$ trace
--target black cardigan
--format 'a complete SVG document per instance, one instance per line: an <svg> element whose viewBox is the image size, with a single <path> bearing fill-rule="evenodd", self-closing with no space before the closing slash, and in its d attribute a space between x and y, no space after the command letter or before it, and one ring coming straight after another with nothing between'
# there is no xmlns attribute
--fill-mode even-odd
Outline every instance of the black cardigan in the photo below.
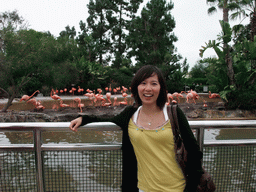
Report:
<svg viewBox="0 0 256 192"><path fill-rule="evenodd" d="M128 133L128 125L131 118L134 113L138 108L131 106L127 106L121 113L111 118L101 118L96 116L90 115L91 116L85 115L82 116L82 125L93 122L112 122L121 127L123 133L122 148L123 160L122 183L122 192L138 192L137 184L138 180L137 179L137 162L133 147L130 141ZM180 128L181 136L183 140L185 147L188 152L188 163L187 167L188 171L188 175L185 190L183 191L190 192L195 192L199 181L199 179L202 173L202 168L201 164L202 154L185 116L181 109L177 107L177 112L178 120Z"/></svg>

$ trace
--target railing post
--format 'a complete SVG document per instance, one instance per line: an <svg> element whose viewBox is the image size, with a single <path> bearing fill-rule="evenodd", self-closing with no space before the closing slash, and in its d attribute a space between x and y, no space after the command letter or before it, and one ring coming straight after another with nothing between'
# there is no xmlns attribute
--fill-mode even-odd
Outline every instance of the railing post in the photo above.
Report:
<svg viewBox="0 0 256 192"><path fill-rule="evenodd" d="M41 130L36 128L34 130L34 143L35 155L36 171L37 187L37 191L40 192L44 192L43 174L42 154L41 145Z"/></svg>
<svg viewBox="0 0 256 192"><path fill-rule="evenodd" d="M198 128L200 129L196 129L198 130L197 133L197 139L200 150L201 151L203 152L204 140L204 128Z"/></svg>

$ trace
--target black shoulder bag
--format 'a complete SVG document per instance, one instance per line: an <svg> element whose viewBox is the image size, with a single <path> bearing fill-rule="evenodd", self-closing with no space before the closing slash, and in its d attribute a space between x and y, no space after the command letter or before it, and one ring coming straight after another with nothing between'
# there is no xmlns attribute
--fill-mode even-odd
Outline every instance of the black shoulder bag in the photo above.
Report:
<svg viewBox="0 0 256 192"><path fill-rule="evenodd" d="M174 136L174 140L176 145L175 148L176 158L181 168L186 180L187 173L186 171L187 155L188 152L186 150L181 136L180 131L178 120L177 111L177 105L173 105L169 108L168 113L171 123ZM199 184L196 191L199 192L214 192L216 189L215 185L211 176L204 168L205 167L202 167L203 171L203 173L200 179L200 183Z"/></svg>

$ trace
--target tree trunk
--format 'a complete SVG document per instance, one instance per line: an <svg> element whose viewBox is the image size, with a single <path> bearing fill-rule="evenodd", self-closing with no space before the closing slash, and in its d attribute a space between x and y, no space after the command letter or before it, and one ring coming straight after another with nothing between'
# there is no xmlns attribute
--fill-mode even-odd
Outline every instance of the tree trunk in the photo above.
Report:
<svg viewBox="0 0 256 192"><path fill-rule="evenodd" d="M229 46L227 43L224 43L224 50L226 50L225 61L225 62L227 66L227 74L229 78L230 85L235 85L235 80L234 76L233 63L232 59L230 55L230 51ZM229 9L227 8L228 0L224 0L223 11L223 21L229 23Z"/></svg>
<svg viewBox="0 0 256 192"><path fill-rule="evenodd" d="M251 18L250 25L251 23L251 41L254 42L254 37L256 34L256 9L254 13L253 11L253 14Z"/></svg>
<svg viewBox="0 0 256 192"><path fill-rule="evenodd" d="M232 59L230 55L230 51L229 46L228 44L224 44L224 50L226 50L225 61L225 62L227 66L227 74L229 78L229 84L231 85L235 85L235 80L234 76L233 63Z"/></svg>
<svg viewBox="0 0 256 192"><path fill-rule="evenodd" d="M12 105L12 102L16 96L16 94L14 94L9 97L8 98L8 102L6 103L1 111L2 112L6 112L8 108Z"/></svg>
<svg viewBox="0 0 256 192"><path fill-rule="evenodd" d="M227 22L228 24L229 22L229 12L228 14L229 10L227 7L228 1L229 0L224 0L223 11L223 21Z"/></svg>

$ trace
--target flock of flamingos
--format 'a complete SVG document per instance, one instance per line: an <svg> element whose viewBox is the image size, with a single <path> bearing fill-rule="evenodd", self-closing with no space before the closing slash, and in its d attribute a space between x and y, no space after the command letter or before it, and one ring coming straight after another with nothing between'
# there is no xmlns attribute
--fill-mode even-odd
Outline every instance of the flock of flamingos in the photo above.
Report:
<svg viewBox="0 0 256 192"><path fill-rule="evenodd" d="M83 94L84 90L78 86L78 89L77 89L73 87L69 92L70 93L74 96L75 91L85 96L89 99L91 103L90 105L93 106L109 106L128 105L127 95L128 88L122 86L122 88L118 87L112 90L111 87L105 87L105 92L106 90L105 99L103 94L102 93L102 89L97 89L98 94L95 94L95 91L91 91L90 89L87 89L85 94ZM191 90L187 92L183 91L180 93L174 92L176 93L170 94L172 93L167 93L168 103L167 101L166 105L170 105L172 103L180 103L180 98L183 98L183 94L187 95L186 96L186 102L188 103L192 103L196 104L196 100L200 98L197 92L191 89ZM33 105L37 110L41 110L45 109L45 108L40 100L36 100L33 96L37 93L39 93L39 89L30 96L26 95L23 95L19 102L24 101L26 101L25 102ZM59 106L63 108L67 107L71 107L70 105L66 104L64 104L62 98L56 94L58 94L58 93L62 94L66 94L67 90L66 88L63 90L56 90L52 89L50 95L50 97L54 100L59 100ZM120 102L117 102L117 96L114 97L114 101L112 104L111 97L112 96L111 92L115 93L113 94L121 93L124 100ZM80 108L80 112L82 112L82 108L85 106L81 101L80 97L76 97L72 100L77 103L77 107ZM209 98L218 98L221 96L218 94L209 92ZM207 108L207 104L205 100L202 102L204 102L203 106Z"/></svg>

